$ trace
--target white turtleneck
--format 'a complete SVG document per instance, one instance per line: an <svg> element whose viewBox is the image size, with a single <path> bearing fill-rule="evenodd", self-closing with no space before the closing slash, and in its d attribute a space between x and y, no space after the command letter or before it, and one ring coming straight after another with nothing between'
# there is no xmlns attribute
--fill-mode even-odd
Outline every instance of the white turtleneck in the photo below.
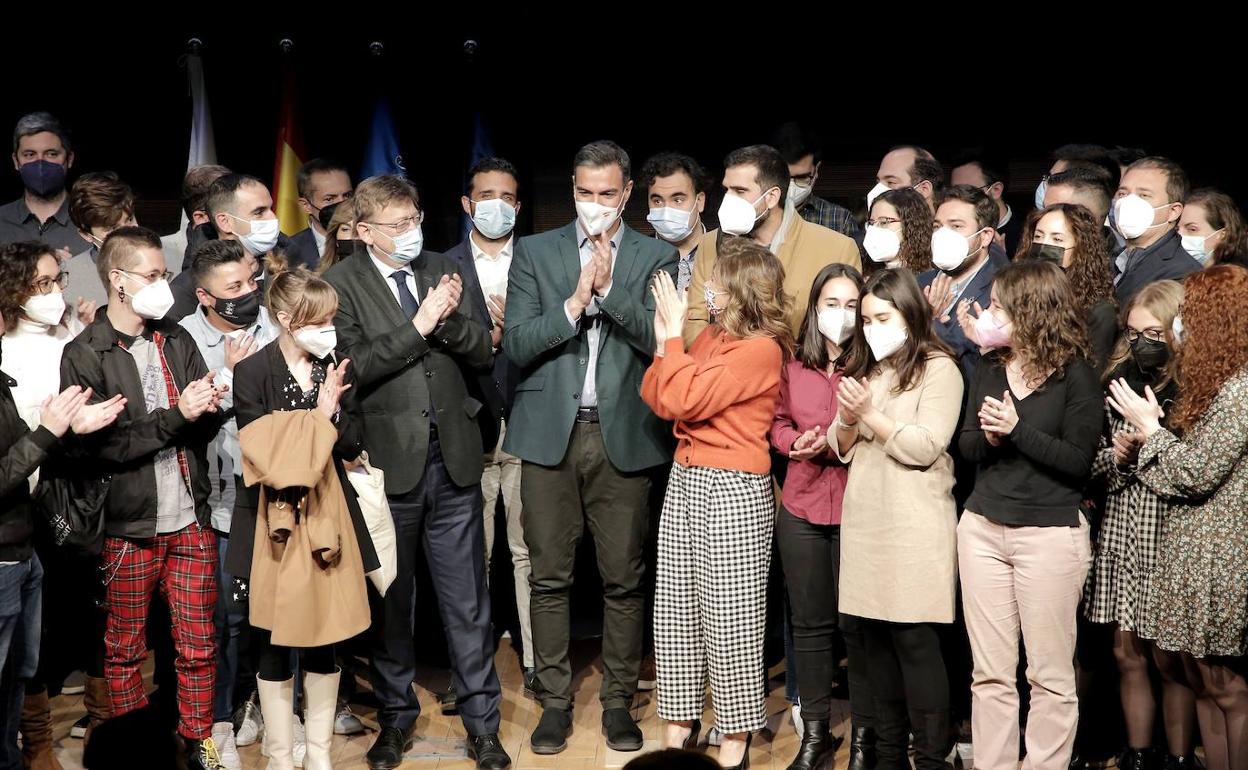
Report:
<svg viewBox="0 0 1248 770"><path fill-rule="evenodd" d="M1 351L0 368L18 383L12 390L15 404L21 416L33 431L39 424L39 408L44 399L60 392L60 364L63 349L83 327L70 312L67 316L74 330L63 324L50 327L22 318L12 331L6 332L0 340Z"/></svg>

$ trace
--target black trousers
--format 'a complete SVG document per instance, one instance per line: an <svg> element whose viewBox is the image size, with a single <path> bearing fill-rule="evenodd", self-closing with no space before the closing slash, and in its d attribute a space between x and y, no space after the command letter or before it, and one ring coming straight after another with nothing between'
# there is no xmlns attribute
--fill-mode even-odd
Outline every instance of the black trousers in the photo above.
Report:
<svg viewBox="0 0 1248 770"><path fill-rule="evenodd" d="M859 618L863 631L868 660L868 670L876 707L878 770L909 769L906 750L908 732L914 733L915 765L917 770L944 770L944 760L949 747L949 684L941 649L940 626L932 623L901 623Z"/></svg>
<svg viewBox="0 0 1248 770"><path fill-rule="evenodd" d="M796 516L781 505L777 523L777 537L790 605L794 653L803 720L824 720L829 718L831 694L838 665L836 650L838 622L838 591L840 564L840 525L818 525ZM842 632L849 655L849 685L850 705L855 727L871 726L873 708L861 632L853 618L848 627Z"/></svg>

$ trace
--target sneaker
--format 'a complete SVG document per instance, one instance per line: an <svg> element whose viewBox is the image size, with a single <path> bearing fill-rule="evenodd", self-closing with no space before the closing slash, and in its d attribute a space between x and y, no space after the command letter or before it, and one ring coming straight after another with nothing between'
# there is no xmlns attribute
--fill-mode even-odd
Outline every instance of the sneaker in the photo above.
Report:
<svg viewBox="0 0 1248 770"><path fill-rule="evenodd" d="M657 685L656 663L653 655L649 655L644 658L641 665L637 687L638 691L651 691L655 689Z"/></svg>
<svg viewBox="0 0 1248 770"><path fill-rule="evenodd" d="M257 698L257 694L253 693L251 697L236 710L234 715L235 735L236 746L242 747L255 744L262 738L264 726L263 719Z"/></svg>
<svg viewBox="0 0 1248 770"><path fill-rule="evenodd" d="M70 736L73 738L81 739L85 738L87 728L90 723L90 715L84 715L73 724L70 731Z"/></svg>
<svg viewBox="0 0 1248 770"><path fill-rule="evenodd" d="M221 767L227 770L242 770L241 758L237 750L235 739L233 722L218 722L213 725L212 734L212 741L216 749Z"/></svg>
<svg viewBox="0 0 1248 770"><path fill-rule="evenodd" d="M349 705L344 701L341 702L335 719L334 728L334 734L346 736L356 735L364 733L367 729L358 716L353 713Z"/></svg>
<svg viewBox="0 0 1248 770"><path fill-rule="evenodd" d="M226 766L222 764L218 751L212 738L208 738L201 741L186 740L186 764L187 770L225 770Z"/></svg>
<svg viewBox="0 0 1248 770"><path fill-rule="evenodd" d="M804 738L804 723L801 714L800 703L792 705L790 710L791 718L794 728L799 740Z"/></svg>
<svg viewBox="0 0 1248 770"><path fill-rule="evenodd" d="M86 679L86 674L82 671L74 671L65 680L61 690L61 694L66 695L79 695L85 693Z"/></svg>

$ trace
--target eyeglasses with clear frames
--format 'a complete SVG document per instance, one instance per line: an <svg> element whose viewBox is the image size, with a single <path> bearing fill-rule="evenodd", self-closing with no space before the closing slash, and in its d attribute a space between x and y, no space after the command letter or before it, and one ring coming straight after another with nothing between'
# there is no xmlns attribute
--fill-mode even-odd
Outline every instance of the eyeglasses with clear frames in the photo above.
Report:
<svg viewBox="0 0 1248 770"><path fill-rule="evenodd" d="M146 283L151 284L161 280L169 281L174 275L168 270L158 272L154 271L146 274L136 272L122 269L121 272L135 277L141 279Z"/></svg>
<svg viewBox="0 0 1248 770"><path fill-rule="evenodd" d="M422 211L418 211L416 215L410 217L406 217L393 223L373 222L366 223L381 228L392 234L398 235L406 232L415 226L422 224L426 214Z"/></svg>
<svg viewBox="0 0 1248 770"><path fill-rule="evenodd" d="M891 225L900 223L902 221L898 218L884 217L879 217L867 220L868 226L887 227Z"/></svg>

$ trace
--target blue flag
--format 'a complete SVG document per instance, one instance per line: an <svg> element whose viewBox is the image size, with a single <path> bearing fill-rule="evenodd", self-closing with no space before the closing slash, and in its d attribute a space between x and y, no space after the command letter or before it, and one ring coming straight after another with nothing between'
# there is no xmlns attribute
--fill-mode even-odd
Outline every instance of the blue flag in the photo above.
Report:
<svg viewBox="0 0 1248 770"><path fill-rule="evenodd" d="M406 178L406 165L400 148L397 129L387 99L379 96L374 112L370 134L361 169L361 179L382 175L396 175Z"/></svg>

